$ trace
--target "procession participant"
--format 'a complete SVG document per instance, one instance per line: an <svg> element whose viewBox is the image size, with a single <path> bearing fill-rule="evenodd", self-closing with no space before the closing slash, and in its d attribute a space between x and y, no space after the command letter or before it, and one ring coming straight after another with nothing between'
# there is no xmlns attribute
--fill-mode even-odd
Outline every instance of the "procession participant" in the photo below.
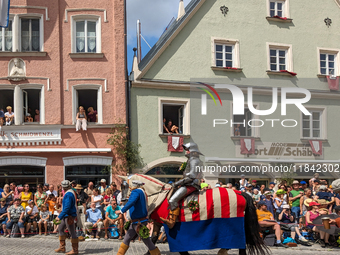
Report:
<svg viewBox="0 0 340 255"><path fill-rule="evenodd" d="M201 171L202 162L199 158L199 155L204 155L199 151L198 144L191 142L181 146L186 150L186 156L188 158L185 170L183 172L183 176L184 178L177 182L173 184L173 187L181 186L171 197L169 200L170 210L169 215L169 219L160 218L171 230L174 226L177 218L180 212L178 202L185 197L195 191L200 189L200 179L202 179L203 175Z"/></svg>
<svg viewBox="0 0 340 255"><path fill-rule="evenodd" d="M56 221L62 220L58 228L59 232L60 247L54 251L61 254L66 252L66 243L65 241L66 237L65 228L67 227L68 231L71 235L72 251L65 254L69 255L78 254L78 239L75 231L75 227L74 220L77 216L77 197L75 193L71 188L71 184L67 179L61 182L62 187L65 192L62 203L62 211L56 219Z"/></svg>
<svg viewBox="0 0 340 255"><path fill-rule="evenodd" d="M129 247L130 241L134 239L139 233L140 225L146 226L148 222L147 196L144 190L142 189L143 183L139 181L132 181L132 186L131 193L128 201L125 205L120 211L116 210L116 214L120 213L123 214L129 210L131 221L130 227L127 231L124 239L118 251L117 255L124 255L127 251ZM159 250L153 243L150 237L142 240L149 250L151 255L159 255L161 254Z"/></svg>

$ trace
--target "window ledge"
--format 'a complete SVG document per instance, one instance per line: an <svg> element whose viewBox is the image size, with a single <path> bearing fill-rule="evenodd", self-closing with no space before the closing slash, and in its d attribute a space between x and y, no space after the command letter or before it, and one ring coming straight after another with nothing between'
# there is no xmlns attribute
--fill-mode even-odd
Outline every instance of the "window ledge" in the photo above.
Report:
<svg viewBox="0 0 340 255"><path fill-rule="evenodd" d="M0 57L45 57L47 54L47 52L35 52L31 51L33 52L0 52Z"/></svg>
<svg viewBox="0 0 340 255"><path fill-rule="evenodd" d="M281 22L286 23L291 23L292 21L293 20L289 18L283 19L276 17L272 17L268 16L265 18L269 21Z"/></svg>
<svg viewBox="0 0 340 255"><path fill-rule="evenodd" d="M248 139L252 138L256 140L261 140L261 138L259 137L245 136L231 136L231 139L234 141L238 141L242 138L243 139Z"/></svg>
<svg viewBox="0 0 340 255"><path fill-rule="evenodd" d="M310 140L321 141L324 143L328 142L328 139L318 138L300 138L301 142L304 142L309 143Z"/></svg>
<svg viewBox="0 0 340 255"><path fill-rule="evenodd" d="M220 67L212 66L211 69L214 70L222 71L233 72L242 72L243 69L241 68L237 68L229 69L231 68L227 69L229 68Z"/></svg>
<svg viewBox="0 0 340 255"><path fill-rule="evenodd" d="M159 134L159 137L163 138L171 136L179 136L185 138L190 138L190 135L178 134Z"/></svg>
<svg viewBox="0 0 340 255"><path fill-rule="evenodd" d="M104 56L104 54L102 53L69 53L70 58L74 59L83 58L103 58Z"/></svg>
<svg viewBox="0 0 340 255"><path fill-rule="evenodd" d="M268 75L281 75L295 77L295 76L287 72L283 72L275 71L268 70L266 71Z"/></svg>

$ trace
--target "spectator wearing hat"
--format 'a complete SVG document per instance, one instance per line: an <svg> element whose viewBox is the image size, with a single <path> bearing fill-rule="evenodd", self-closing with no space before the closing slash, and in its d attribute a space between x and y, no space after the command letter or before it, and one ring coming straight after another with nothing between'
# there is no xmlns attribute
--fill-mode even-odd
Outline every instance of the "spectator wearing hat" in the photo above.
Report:
<svg viewBox="0 0 340 255"><path fill-rule="evenodd" d="M281 238L282 238L280 226L277 222L274 222L274 218L272 213L267 209L267 205L266 204L263 200L258 203L258 208L256 211L258 219L258 224L259 222L260 227L272 227L275 232L276 237L276 241L275 246L281 247L288 248L288 246L281 243Z"/></svg>
<svg viewBox="0 0 340 255"><path fill-rule="evenodd" d="M14 204L8 208L8 218L6 226L7 230L8 233L6 237L9 237L11 232L12 227L14 223L17 223L19 227L21 233L21 237L24 238L24 227L25 217L24 219L25 209L21 206L21 202L20 198L17 198L14 200Z"/></svg>
<svg viewBox="0 0 340 255"><path fill-rule="evenodd" d="M298 187L302 190L305 190L307 187L307 183L305 181L301 181L300 183L300 187Z"/></svg>
<svg viewBox="0 0 340 255"><path fill-rule="evenodd" d="M101 179L100 183L100 187L98 188L101 194L104 194L107 188L109 188L106 184L106 179Z"/></svg>
<svg viewBox="0 0 340 255"><path fill-rule="evenodd" d="M276 183L274 182L270 182L269 185L269 190L273 192L274 194L274 190Z"/></svg>
<svg viewBox="0 0 340 255"><path fill-rule="evenodd" d="M311 189L307 188L304 190L304 194L300 199L300 215L304 217L308 210L308 204L313 201L312 193Z"/></svg>
<svg viewBox="0 0 340 255"><path fill-rule="evenodd" d="M330 221L331 225L333 223L335 223L338 228L340 228L340 206L335 206L334 209L335 212L339 217L335 219L331 219Z"/></svg>
<svg viewBox="0 0 340 255"><path fill-rule="evenodd" d="M77 193L77 203L82 205L85 211L87 207L87 205L88 201L89 203L90 198L87 193L84 192L82 186L79 184L77 184L75 188Z"/></svg>
<svg viewBox="0 0 340 255"><path fill-rule="evenodd" d="M257 185L257 181L256 180L252 180L252 184L253 190L255 188L259 190L261 188Z"/></svg>
<svg viewBox="0 0 340 255"><path fill-rule="evenodd" d="M4 232L4 234L5 236L7 231L6 229L6 225L8 218L7 213L8 205L6 204L6 200L5 198L1 198L0 201L0 223Z"/></svg>
<svg viewBox="0 0 340 255"><path fill-rule="evenodd" d="M206 183L201 183L200 187L201 185L201 190L207 190L209 185Z"/></svg>
<svg viewBox="0 0 340 255"><path fill-rule="evenodd" d="M252 197L253 195L253 191L252 193L253 188L252 184L249 183L246 188L246 193L250 196Z"/></svg>
<svg viewBox="0 0 340 255"><path fill-rule="evenodd" d="M274 200L274 206L276 210L276 213L281 213L283 208L283 206L288 204L286 200L285 201L284 196L286 193L283 189L279 189L276 193L276 196Z"/></svg>
<svg viewBox="0 0 340 255"><path fill-rule="evenodd" d="M308 210L306 214L306 226L315 232L319 232L320 234L320 244L322 248L326 248L329 244L328 242L329 238L329 234L324 232L325 231L319 231L315 225L313 223L314 220L320 215L318 211L320 204L316 202L313 201L308 204L309 206Z"/></svg>
<svg viewBox="0 0 340 255"><path fill-rule="evenodd" d="M304 243L307 242L308 242L300 233L298 224L294 223L295 221L295 216L292 212L291 214L290 206L287 204L286 204L282 206L282 210L278 216L278 220L283 223L285 224L284 227L285 228L289 228L291 232L291 237L294 241L295 239L296 234L297 234L299 238L299 241Z"/></svg>
<svg viewBox="0 0 340 255"><path fill-rule="evenodd" d="M59 248L54 251L58 253L66 252L66 241L65 243L66 237L65 228L67 228L71 236L72 251L66 254L78 254L78 245L79 241L76 234L74 220L77 216L77 198L76 194L71 187L71 183L67 180L61 182L62 187L65 192L62 203L62 210L59 215L55 220L57 221L62 220L58 227L59 233L59 238L60 244Z"/></svg>
<svg viewBox="0 0 340 255"><path fill-rule="evenodd" d="M29 233L31 229L31 225L33 224L33 232L36 232L37 230L37 225L39 212L38 208L34 205L34 201L32 199L28 201L28 204L25 209L26 217L26 223L27 221L26 229L26 233Z"/></svg>
<svg viewBox="0 0 340 255"><path fill-rule="evenodd" d="M266 205L268 211L273 215L274 215L274 208L272 196L272 191L268 190L264 192L264 198L260 201L264 201L264 202Z"/></svg>
<svg viewBox="0 0 340 255"><path fill-rule="evenodd" d="M242 173L241 178L239 182L239 188L241 189L242 188L246 188L248 184L248 182L245 178L245 175L243 174Z"/></svg>
<svg viewBox="0 0 340 255"><path fill-rule="evenodd" d="M295 180L294 180L292 184L293 190L290 191L289 196L289 201L293 202L292 203L291 211L295 214L297 220L298 219L300 218L300 199L303 195L303 190L302 192L299 188L300 184L299 181Z"/></svg>

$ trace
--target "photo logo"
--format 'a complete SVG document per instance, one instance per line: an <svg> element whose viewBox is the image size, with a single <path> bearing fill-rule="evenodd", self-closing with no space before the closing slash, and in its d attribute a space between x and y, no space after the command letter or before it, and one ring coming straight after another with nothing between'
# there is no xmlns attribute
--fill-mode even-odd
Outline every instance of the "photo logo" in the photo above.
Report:
<svg viewBox="0 0 340 255"><path fill-rule="evenodd" d="M206 116L207 112L207 94L213 99L213 100L216 106L217 105L216 101L214 97L211 93L211 92L206 89L199 87L196 88L203 90L204 92L208 93L206 94L202 94L201 97L201 114ZM221 105L222 107L222 101L219 95L215 89L211 86L207 84L201 83L199 83L205 86L209 89L214 92L214 93L217 97L218 98Z"/></svg>

